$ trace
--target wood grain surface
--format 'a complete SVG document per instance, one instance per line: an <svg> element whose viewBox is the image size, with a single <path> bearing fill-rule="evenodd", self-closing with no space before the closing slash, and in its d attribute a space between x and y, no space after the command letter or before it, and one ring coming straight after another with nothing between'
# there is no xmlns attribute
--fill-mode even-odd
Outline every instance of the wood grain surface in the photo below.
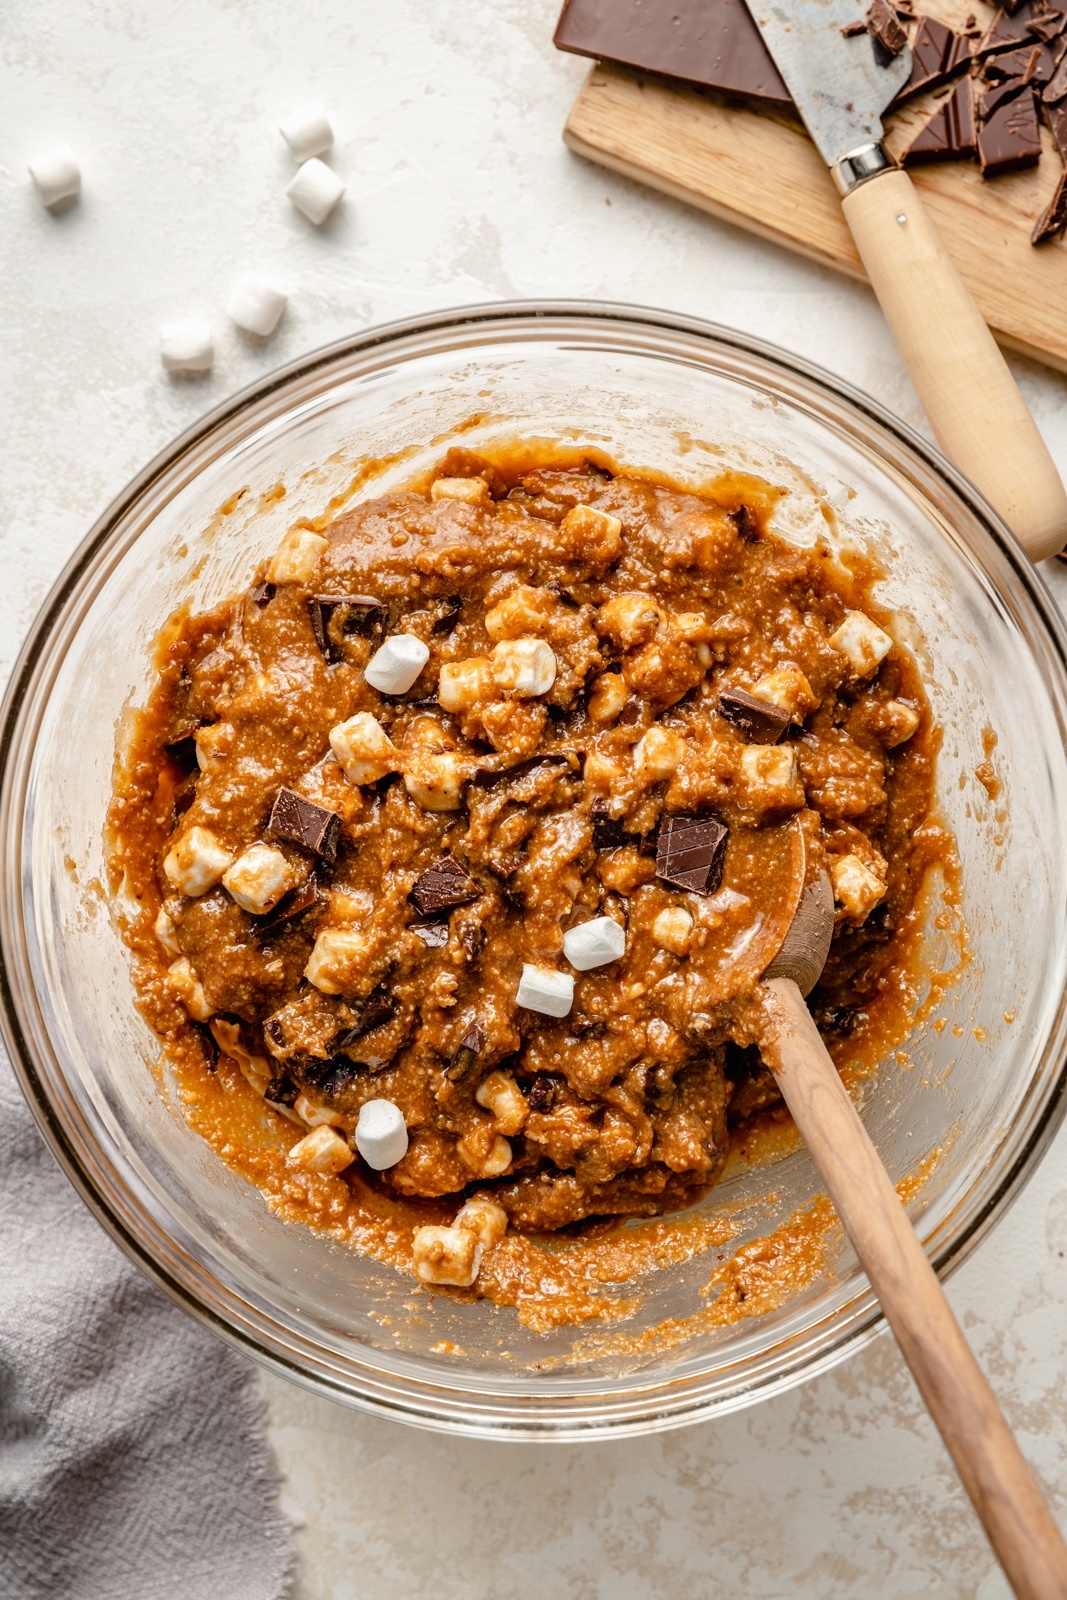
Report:
<svg viewBox="0 0 1067 1600"><path fill-rule="evenodd" d="M827 170L799 121L601 62L593 67L565 124L564 139L574 152L862 280L866 276ZM912 174L934 222L983 315L1002 345L1067 371L1067 256L1062 242L1035 248L1029 243L1032 227L1051 197L1062 168L1050 135L1043 129L1043 157L1039 167L988 182L975 162L957 162L919 168ZM899 154L938 101L927 95L894 118L887 131L887 144Z"/></svg>

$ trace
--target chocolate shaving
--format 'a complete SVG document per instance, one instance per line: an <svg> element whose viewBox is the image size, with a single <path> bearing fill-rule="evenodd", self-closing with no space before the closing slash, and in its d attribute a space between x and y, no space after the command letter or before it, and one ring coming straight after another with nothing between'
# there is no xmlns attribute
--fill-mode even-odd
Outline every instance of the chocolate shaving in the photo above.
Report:
<svg viewBox="0 0 1067 1600"><path fill-rule="evenodd" d="M422 940L426 947L432 949L444 948L449 942L449 928L447 922L437 921L424 921L409 923L409 930Z"/></svg>
<svg viewBox="0 0 1067 1600"><path fill-rule="evenodd" d="M712 815L672 814L663 817L657 838L656 873L661 880L676 887L693 891L701 895L711 895L718 889L722 878L728 833L727 827Z"/></svg>
<svg viewBox="0 0 1067 1600"><path fill-rule="evenodd" d="M336 860L341 828L341 818L339 814L301 796L290 789L281 787L272 806L267 828L277 837L304 847L328 861Z"/></svg>
<svg viewBox="0 0 1067 1600"><path fill-rule="evenodd" d="M893 102L894 107L910 96L945 84L971 61L971 48L967 39L933 18L923 16L920 20L911 48L912 65L910 77Z"/></svg>
<svg viewBox="0 0 1067 1600"><path fill-rule="evenodd" d="M475 881L451 854L446 854L424 870L412 888L410 897L423 917L469 903L479 898L482 892Z"/></svg>
<svg viewBox="0 0 1067 1600"><path fill-rule="evenodd" d="M386 604L372 597L358 595L338 596L317 595L308 598L307 604L309 617L317 645L328 663L337 664L345 659L342 639L353 634L367 635L384 624L387 613Z"/></svg>
<svg viewBox="0 0 1067 1600"><path fill-rule="evenodd" d="M974 156L977 150L977 135L975 121L972 82L968 76L958 84L951 95L923 127L903 157L904 165L913 165L949 159L961 159Z"/></svg>
<svg viewBox="0 0 1067 1600"><path fill-rule="evenodd" d="M992 178L1035 166L1040 159L1040 137L1034 94L1028 86L1008 83L982 96L981 120L978 136L978 151L984 178Z"/></svg>
<svg viewBox="0 0 1067 1600"><path fill-rule="evenodd" d="M1061 11L1053 11L1045 15L1041 15L1032 17L1029 24L1030 33L1044 43L1049 44L1062 35L1067 25L1067 12Z"/></svg>
<svg viewBox="0 0 1067 1600"><path fill-rule="evenodd" d="M1067 51L1061 57L1057 66L1043 92L1042 98L1046 105L1055 105L1067 98Z"/></svg>
<svg viewBox="0 0 1067 1600"><path fill-rule="evenodd" d="M471 1022L460 1041L446 1070L446 1077L453 1082L458 1082L468 1074L485 1047L486 1041L484 1031L477 1022Z"/></svg>
<svg viewBox="0 0 1067 1600"><path fill-rule="evenodd" d="M273 600L277 592L276 587L273 583L265 582L256 586L250 591L249 598L258 608L263 609Z"/></svg>
<svg viewBox="0 0 1067 1600"><path fill-rule="evenodd" d="M272 933L281 925L294 919L313 907L319 900L319 888L316 876L313 871L304 884L289 891L266 916L255 921L255 931L261 935Z"/></svg>
<svg viewBox="0 0 1067 1600"><path fill-rule="evenodd" d="M874 42L877 50L888 60L895 59L907 44L906 32L886 0L873 0L866 14L866 27Z"/></svg>
<svg viewBox="0 0 1067 1600"><path fill-rule="evenodd" d="M1036 246L1047 243L1061 236L1067 228L1067 171L1061 175L1052 199L1034 227L1031 238L1032 244Z"/></svg>
<svg viewBox="0 0 1067 1600"><path fill-rule="evenodd" d="M791 718L789 713L770 702L762 700L742 690L723 690L719 696L719 711L724 718L746 735L752 743L771 745L777 743L790 725Z"/></svg>

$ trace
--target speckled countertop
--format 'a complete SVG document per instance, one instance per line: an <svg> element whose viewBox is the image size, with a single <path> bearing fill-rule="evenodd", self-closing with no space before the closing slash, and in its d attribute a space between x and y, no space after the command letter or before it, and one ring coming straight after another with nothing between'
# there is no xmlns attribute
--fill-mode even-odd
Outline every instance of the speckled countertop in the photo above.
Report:
<svg viewBox="0 0 1067 1600"><path fill-rule="evenodd" d="M225 395L294 355L370 323L475 300L532 295L589 296L656 304L732 324L821 362L920 425L916 399L871 297L860 287L571 158L559 133L585 68L549 43L558 0L324 0L304 8L274 0L38 0L0 12L0 669L6 677L23 634L65 558L123 483L176 432ZM993 1600L1008 1594L894 1346L885 1338L829 1376L727 1420L644 1441L558 1448L451 1441L354 1414L269 1377L262 1381L291 1513L303 1523L297 1600L528 1600L670 1600L683 1596ZM950 1295L1063 1522L1067 1522L1067 1130L1011 1213L950 1284ZM319 231L283 198L292 163L275 129L280 116L312 97L331 110L338 139L333 160L350 187L340 214ZM248 268L271 273L293 296L279 333L264 346L228 328L222 311L233 277ZM156 343L159 323L203 315L215 325L219 358L209 379L174 382L161 372ZM26 177L26 158L61 141L72 145L84 166L84 199L60 218L43 211ZM1067 380L1020 365L1021 383L1059 462L1067 469Z"/></svg>

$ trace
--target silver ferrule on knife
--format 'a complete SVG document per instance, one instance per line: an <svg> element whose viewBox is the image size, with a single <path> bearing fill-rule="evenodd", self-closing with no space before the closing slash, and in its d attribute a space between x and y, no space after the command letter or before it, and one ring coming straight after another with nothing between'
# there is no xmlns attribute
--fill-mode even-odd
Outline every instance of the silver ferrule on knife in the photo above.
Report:
<svg viewBox="0 0 1067 1600"><path fill-rule="evenodd" d="M894 162L880 142L872 141L845 154L830 167L831 175L840 195L844 197L865 181L894 166Z"/></svg>

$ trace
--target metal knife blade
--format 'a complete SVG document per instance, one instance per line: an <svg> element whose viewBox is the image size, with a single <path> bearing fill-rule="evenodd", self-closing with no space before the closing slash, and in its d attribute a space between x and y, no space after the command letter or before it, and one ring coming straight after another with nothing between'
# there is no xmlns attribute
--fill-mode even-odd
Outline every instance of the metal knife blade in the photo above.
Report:
<svg viewBox="0 0 1067 1600"><path fill-rule="evenodd" d="M841 30L863 22L864 10L861 0L747 0L748 8L816 146L831 169L854 151L882 141L882 113L910 76L911 58L907 47L884 65L874 39L866 32L848 37Z"/></svg>

